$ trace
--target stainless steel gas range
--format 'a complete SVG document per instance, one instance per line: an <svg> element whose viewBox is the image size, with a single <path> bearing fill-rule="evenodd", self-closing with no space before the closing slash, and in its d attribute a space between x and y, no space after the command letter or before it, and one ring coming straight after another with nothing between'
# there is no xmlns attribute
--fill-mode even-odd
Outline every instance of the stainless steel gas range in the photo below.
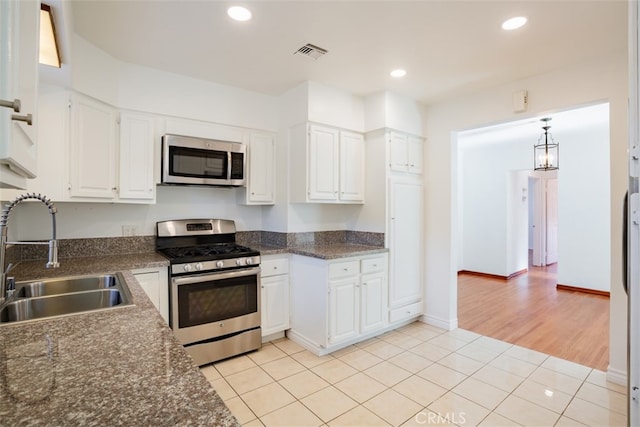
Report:
<svg viewBox="0 0 640 427"><path fill-rule="evenodd" d="M170 259L169 279L170 325L176 336L199 366L257 349L261 347L260 304L260 252L235 244L236 227L234 221L217 219L193 219L157 222L156 250Z"/></svg>

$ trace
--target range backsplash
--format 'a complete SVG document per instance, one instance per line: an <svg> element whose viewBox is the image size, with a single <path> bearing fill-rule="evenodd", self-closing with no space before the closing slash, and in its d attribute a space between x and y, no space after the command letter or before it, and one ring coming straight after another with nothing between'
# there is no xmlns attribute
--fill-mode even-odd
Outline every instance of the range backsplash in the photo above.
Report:
<svg viewBox="0 0 640 427"><path fill-rule="evenodd" d="M297 233L286 233L266 231L240 231L236 233L236 240L239 244L247 246L262 245L281 247L292 247L310 245L327 245L344 243L357 244L379 247L384 247L384 233L379 233L343 230L341 231L305 232ZM59 251L59 258L94 256L149 252L155 251L155 236L128 236L126 237L92 238L72 239L59 239L58 243ZM28 260L47 259L49 249L45 246L33 245L11 246L7 252L8 263Z"/></svg>

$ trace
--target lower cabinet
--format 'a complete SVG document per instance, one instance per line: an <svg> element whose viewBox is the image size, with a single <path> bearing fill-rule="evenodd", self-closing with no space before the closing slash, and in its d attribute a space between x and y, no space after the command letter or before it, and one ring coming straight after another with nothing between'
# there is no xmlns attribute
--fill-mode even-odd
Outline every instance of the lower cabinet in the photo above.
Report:
<svg viewBox="0 0 640 427"><path fill-rule="evenodd" d="M168 324L169 314L169 307L168 271L166 267L162 267L158 268L148 268L131 270L131 272L163 318Z"/></svg>
<svg viewBox="0 0 640 427"><path fill-rule="evenodd" d="M292 255L290 272L291 278L291 327L288 337L318 354L326 354L330 352L378 334L387 326L387 281L388 269L387 253L326 261L299 255Z"/></svg>
<svg viewBox="0 0 640 427"><path fill-rule="evenodd" d="M279 333L289 329L289 262L288 255L268 255L262 257L261 264L261 320L262 336L264 337Z"/></svg>

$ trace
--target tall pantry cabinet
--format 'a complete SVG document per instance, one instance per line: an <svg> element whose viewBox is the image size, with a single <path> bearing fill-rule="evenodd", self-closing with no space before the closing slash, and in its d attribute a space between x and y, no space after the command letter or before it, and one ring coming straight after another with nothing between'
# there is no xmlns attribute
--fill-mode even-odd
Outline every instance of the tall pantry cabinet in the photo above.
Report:
<svg viewBox="0 0 640 427"><path fill-rule="evenodd" d="M408 321L416 318L424 313L424 286L423 282L424 246L424 199L423 168L424 138L390 129L381 129L366 134L367 154L367 165L384 164L384 173L380 173L381 168L367 168L367 202L365 208L372 221L385 222L385 246L389 248L389 282L388 287L389 323L393 325Z"/></svg>

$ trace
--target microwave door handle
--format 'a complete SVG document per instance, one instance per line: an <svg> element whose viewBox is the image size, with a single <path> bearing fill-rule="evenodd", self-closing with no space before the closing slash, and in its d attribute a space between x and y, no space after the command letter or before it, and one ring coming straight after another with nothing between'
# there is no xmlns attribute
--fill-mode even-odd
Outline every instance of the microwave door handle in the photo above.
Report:
<svg viewBox="0 0 640 427"><path fill-rule="evenodd" d="M231 180L232 166L232 155L231 151L228 151L227 154L227 179L228 181Z"/></svg>

